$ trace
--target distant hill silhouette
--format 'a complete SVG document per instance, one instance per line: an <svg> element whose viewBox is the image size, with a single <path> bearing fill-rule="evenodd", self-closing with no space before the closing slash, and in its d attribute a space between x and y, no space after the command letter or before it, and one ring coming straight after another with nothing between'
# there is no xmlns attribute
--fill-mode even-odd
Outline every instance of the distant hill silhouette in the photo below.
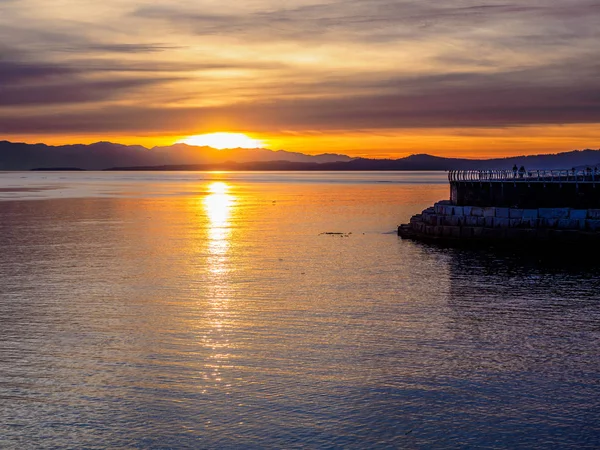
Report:
<svg viewBox="0 0 600 450"><path fill-rule="evenodd" d="M171 146L148 148L134 145L129 146L107 142L99 142L88 145L81 144L58 146L50 146L43 144L14 143L7 141L0 141L0 170L25 170L64 167L77 168L89 170L100 170L116 166L144 166L222 163L228 161L242 162L283 160L295 162L318 162L349 161L353 158L343 155L331 154L309 155L281 150L275 151L264 149L235 149L217 150L210 147L198 147L185 144L176 144Z"/></svg>
<svg viewBox="0 0 600 450"><path fill-rule="evenodd" d="M351 171L378 170L439 170L462 169L511 169L515 164L530 169L557 169L600 165L600 150L576 150L562 153L490 159L478 159L446 158L423 154L418 154L398 159L379 159L357 158L336 154L306 155L301 153L263 149L239 149L218 150L208 147L198 147L182 144L148 149L142 146L128 146L106 142L84 145L48 146L44 144L29 144L0 141L0 170L23 170L61 168L78 168L88 170L293 170L347 170Z"/></svg>
<svg viewBox="0 0 600 450"><path fill-rule="evenodd" d="M358 158L347 161L339 161L319 163L315 162L271 161L241 163L229 161L230 162L196 165L173 165L134 167L115 167L110 170L205 170L274 170L351 171L382 171L386 170L401 171L419 170L440 171L456 169L511 169L515 165L519 166L523 165L527 168L559 169L590 166L600 166L600 150L584 150L556 154L527 156L482 160L474 160L455 158L445 158L422 154L396 159L374 159Z"/></svg>

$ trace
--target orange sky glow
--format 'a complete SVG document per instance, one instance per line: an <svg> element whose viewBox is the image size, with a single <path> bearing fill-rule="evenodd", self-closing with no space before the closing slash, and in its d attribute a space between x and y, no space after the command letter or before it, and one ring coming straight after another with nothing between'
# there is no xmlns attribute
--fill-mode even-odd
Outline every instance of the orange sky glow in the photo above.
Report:
<svg viewBox="0 0 600 450"><path fill-rule="evenodd" d="M394 158L416 153L473 158L559 152L600 146L600 80L596 62L600 54L600 9L590 0L577 0L567 3L526 0L516 5L470 1L422 2L380 0L302 1L213 2L208 0L172 2L109 0L100 3L75 0L60 0L51 4L37 0L0 3L0 139L32 143L65 144L105 141L148 146L168 145L196 135L219 132L242 133L270 148L314 154L328 152L375 158Z"/></svg>

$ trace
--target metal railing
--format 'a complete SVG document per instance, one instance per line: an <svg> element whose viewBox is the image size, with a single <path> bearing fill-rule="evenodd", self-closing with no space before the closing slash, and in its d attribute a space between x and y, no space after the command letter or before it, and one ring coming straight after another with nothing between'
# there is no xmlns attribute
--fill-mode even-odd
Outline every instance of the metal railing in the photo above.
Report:
<svg viewBox="0 0 600 450"><path fill-rule="evenodd" d="M448 178L450 182L525 182L530 183L534 182L547 183L595 183L600 182L600 171L596 169L580 169L546 170L535 169L535 170L475 170L453 170L449 171Z"/></svg>

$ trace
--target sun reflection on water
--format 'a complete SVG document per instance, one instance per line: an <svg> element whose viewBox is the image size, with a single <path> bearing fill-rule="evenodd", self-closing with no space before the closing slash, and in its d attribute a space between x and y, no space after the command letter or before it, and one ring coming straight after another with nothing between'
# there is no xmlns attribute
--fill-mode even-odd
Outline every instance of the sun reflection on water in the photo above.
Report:
<svg viewBox="0 0 600 450"><path fill-rule="evenodd" d="M232 213L235 207L236 198L229 193L231 187L225 182L212 182L208 187L208 194L204 199L203 204L207 219L206 224L207 228L206 259L209 277L208 291L209 297L209 310L207 311L209 327L203 337L204 345L212 351L205 365L204 378L208 383L222 384L222 369L227 366L227 362L230 356L229 350L231 345L228 335L231 322L229 315L229 306L230 294L229 277L232 269L230 256L231 222Z"/></svg>
<svg viewBox="0 0 600 450"><path fill-rule="evenodd" d="M230 224L229 220L231 215L231 211L234 204L234 197L228 193L229 187L225 182L214 182L210 184L208 189L211 194L205 197L204 201L204 205L208 219L208 251L211 256L210 265L211 272L215 273L219 273L225 270L225 261L220 257L225 256L229 248Z"/></svg>

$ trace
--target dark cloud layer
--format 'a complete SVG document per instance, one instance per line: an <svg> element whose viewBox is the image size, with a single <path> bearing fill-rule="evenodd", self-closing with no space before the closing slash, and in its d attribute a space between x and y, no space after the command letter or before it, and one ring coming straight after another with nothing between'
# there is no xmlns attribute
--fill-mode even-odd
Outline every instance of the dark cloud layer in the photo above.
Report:
<svg viewBox="0 0 600 450"><path fill-rule="evenodd" d="M497 127L534 124L600 123L600 83L568 86L562 85L514 85L514 79L499 77L495 80L475 74L445 77L440 76L427 80L386 80L381 82L382 89L390 91L384 95L360 95L341 98L285 99L207 108L183 108L113 107L101 108L83 115L75 114L56 115L51 117L4 118L0 124L0 132L50 132L54 130L86 133L119 131L151 132L159 128L173 133L184 132L194 126L224 121L245 126L253 130L265 132L290 129L335 130L388 128ZM406 83L411 86L412 93L393 93L394 89Z"/></svg>
<svg viewBox="0 0 600 450"><path fill-rule="evenodd" d="M71 67L45 63L24 63L13 61L4 61L0 60L0 88L10 84L28 82L32 81L39 82L49 78L63 76L72 75L78 71Z"/></svg>
<svg viewBox="0 0 600 450"><path fill-rule="evenodd" d="M105 100L113 98L118 98L122 91L128 91L168 81L164 78L148 78L144 79L119 79L98 81L78 80L43 85L27 86L0 86L0 106L35 105L76 104L86 103Z"/></svg>

